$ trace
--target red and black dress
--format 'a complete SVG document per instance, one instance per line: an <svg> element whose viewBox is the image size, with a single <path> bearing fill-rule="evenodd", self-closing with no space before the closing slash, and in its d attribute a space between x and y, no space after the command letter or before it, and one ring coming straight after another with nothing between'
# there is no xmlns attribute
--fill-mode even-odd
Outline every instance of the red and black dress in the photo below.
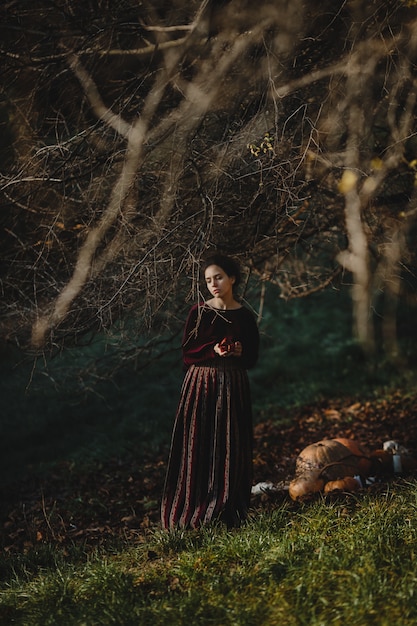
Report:
<svg viewBox="0 0 417 626"><path fill-rule="evenodd" d="M258 357L259 335L255 319L251 312L244 307L227 310L215 309L201 302L191 309L185 327L182 346L184 363L187 368L183 383L172 436L171 447L161 507L161 520L163 529L186 528L195 528L219 518L230 526L235 526L246 517L249 505L252 481L252 413L249 383L247 370L255 365ZM243 349L241 357L220 357L214 351L214 345L226 337L233 341L241 341Z"/></svg>

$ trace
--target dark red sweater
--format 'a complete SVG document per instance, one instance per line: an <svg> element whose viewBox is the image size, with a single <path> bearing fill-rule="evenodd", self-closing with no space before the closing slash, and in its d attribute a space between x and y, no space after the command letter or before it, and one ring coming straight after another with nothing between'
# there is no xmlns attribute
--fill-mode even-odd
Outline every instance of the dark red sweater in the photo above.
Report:
<svg viewBox="0 0 417 626"><path fill-rule="evenodd" d="M222 310L211 308L203 302L193 306L189 313L184 330L182 347L184 364L186 368L192 364L199 365L214 365L227 361L246 369L253 367L257 362L259 346L259 333L254 316L245 306L238 309ZM242 357L221 357L214 352L214 345L226 337L233 341L240 341L242 345Z"/></svg>

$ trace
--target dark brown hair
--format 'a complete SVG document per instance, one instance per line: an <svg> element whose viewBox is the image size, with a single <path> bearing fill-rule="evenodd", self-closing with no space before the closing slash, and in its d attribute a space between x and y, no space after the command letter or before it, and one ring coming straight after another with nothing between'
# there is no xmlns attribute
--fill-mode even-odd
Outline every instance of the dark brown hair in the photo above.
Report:
<svg viewBox="0 0 417 626"><path fill-rule="evenodd" d="M227 256L220 253L214 252L206 256L202 261L202 268L203 274L207 268L212 265L216 265L222 268L223 271L230 277L234 277L235 279L234 287L236 287L240 284L241 280L241 274L239 264L232 258Z"/></svg>

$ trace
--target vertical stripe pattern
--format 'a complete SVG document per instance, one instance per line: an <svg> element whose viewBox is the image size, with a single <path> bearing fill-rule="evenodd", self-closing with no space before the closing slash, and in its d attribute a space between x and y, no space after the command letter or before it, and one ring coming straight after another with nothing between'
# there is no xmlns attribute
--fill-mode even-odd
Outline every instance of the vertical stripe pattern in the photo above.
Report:
<svg viewBox="0 0 417 626"><path fill-rule="evenodd" d="M182 387L173 432L161 508L161 521L163 529L186 528L195 528L219 518L230 526L238 525L246 516L249 505L252 480L252 419L249 383L246 370L227 365L213 366L192 366L187 370Z"/></svg>

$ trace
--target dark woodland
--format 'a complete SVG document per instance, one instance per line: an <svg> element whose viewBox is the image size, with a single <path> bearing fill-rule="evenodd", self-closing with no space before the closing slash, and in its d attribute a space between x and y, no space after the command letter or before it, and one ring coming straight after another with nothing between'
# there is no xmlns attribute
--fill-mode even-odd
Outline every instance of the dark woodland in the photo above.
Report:
<svg viewBox="0 0 417 626"><path fill-rule="evenodd" d="M222 0L160 2L40 0L35 6L19 1L4 2L0 10L2 80L0 169L2 256L2 304L0 333L3 341L35 354L52 354L95 333L117 331L121 359L139 357L143 348L130 337L164 337L176 330L184 308L198 296L198 261L207 249L215 247L237 256L244 266L248 283L254 279L261 287L256 309L263 309L262 286L267 282L276 286L275 296L287 300L303 297L329 286L350 285L354 336L369 355L376 350L375 317L382 320L382 342L387 355L398 357L397 312L402 303L415 304L416 158L416 7L400 0L306 2Z"/></svg>

